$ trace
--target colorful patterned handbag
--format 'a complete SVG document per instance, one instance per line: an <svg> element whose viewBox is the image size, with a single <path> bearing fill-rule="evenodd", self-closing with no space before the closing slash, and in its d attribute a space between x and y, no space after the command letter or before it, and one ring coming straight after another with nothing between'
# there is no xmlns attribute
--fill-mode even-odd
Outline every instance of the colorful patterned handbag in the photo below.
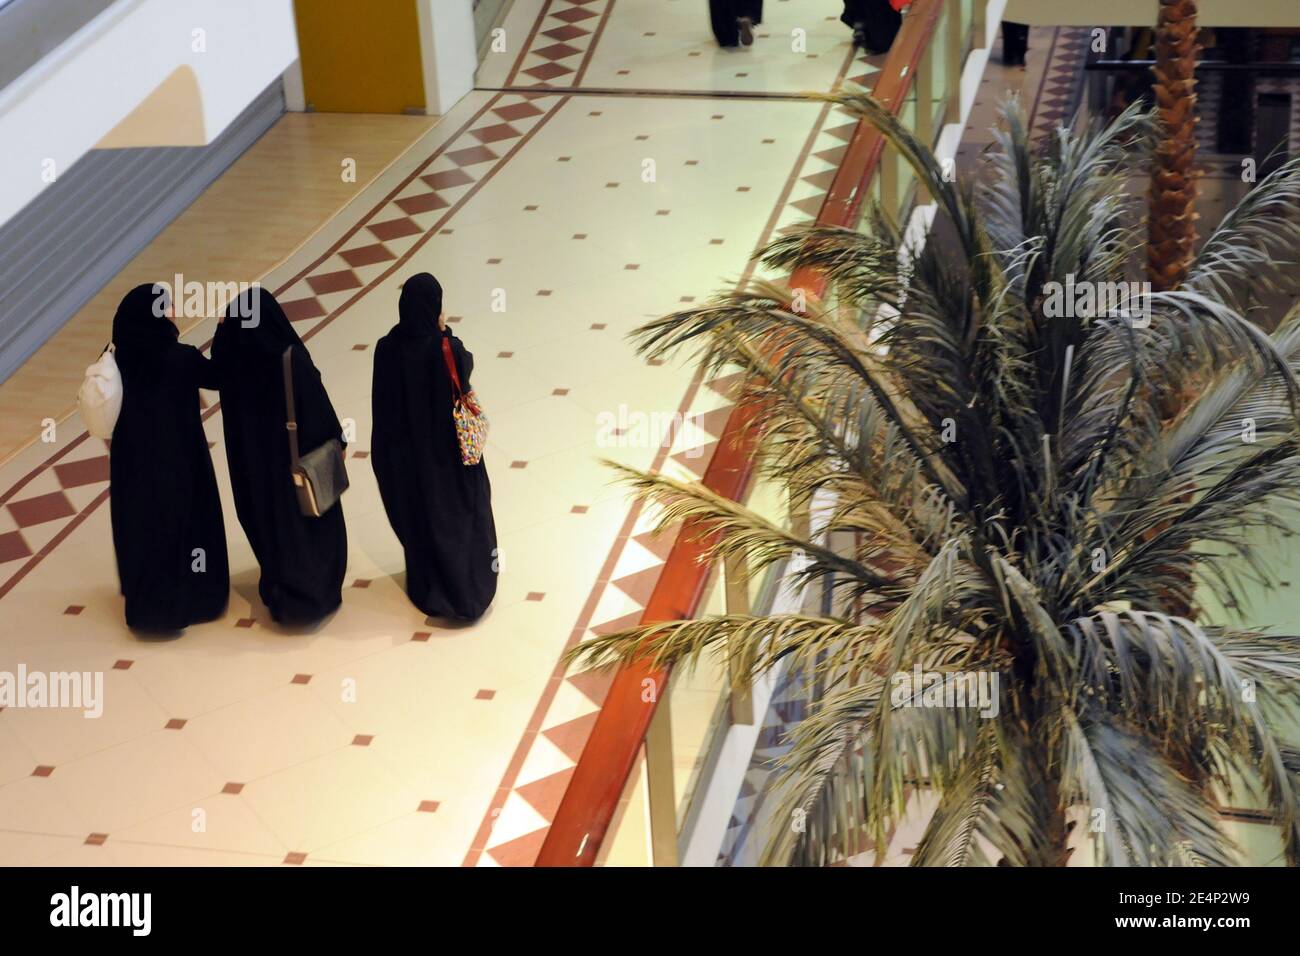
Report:
<svg viewBox="0 0 1300 956"><path fill-rule="evenodd" d="M482 410L474 390L463 393L449 339L445 334L442 341L443 354L452 385L453 415L463 465L475 466L482 460L489 424L487 417Z"/></svg>

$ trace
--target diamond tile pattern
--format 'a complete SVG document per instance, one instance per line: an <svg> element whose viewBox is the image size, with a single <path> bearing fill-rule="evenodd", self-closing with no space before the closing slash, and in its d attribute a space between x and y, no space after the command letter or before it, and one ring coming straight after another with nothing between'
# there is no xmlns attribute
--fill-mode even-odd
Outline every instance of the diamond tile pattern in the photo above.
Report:
<svg viewBox="0 0 1300 956"><path fill-rule="evenodd" d="M539 31L533 44L511 71L507 86L533 86L546 89L560 89L574 87L594 51L594 41L599 31L597 26L613 4L613 0L549 0L544 9Z"/></svg>

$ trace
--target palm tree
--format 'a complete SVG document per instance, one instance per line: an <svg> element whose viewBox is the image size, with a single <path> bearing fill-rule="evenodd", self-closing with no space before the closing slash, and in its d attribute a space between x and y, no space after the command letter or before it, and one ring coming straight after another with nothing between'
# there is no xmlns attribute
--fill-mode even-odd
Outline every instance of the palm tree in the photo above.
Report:
<svg viewBox="0 0 1300 956"><path fill-rule="evenodd" d="M1194 260L1197 237L1196 124L1196 64L1199 48L1196 0L1160 0L1155 37L1156 62L1153 89L1156 101L1160 138L1155 150L1150 189L1148 220L1147 277L1156 291L1176 290L1186 278ZM1165 419L1172 419L1190 400L1198 383L1184 380L1180 388L1166 394L1162 411ZM1162 606L1171 613L1189 618L1195 615L1195 606L1166 593Z"/></svg>
<svg viewBox="0 0 1300 956"><path fill-rule="evenodd" d="M1196 64L1198 49L1197 0L1160 0L1155 37L1156 64L1154 90L1159 118L1160 140L1155 150L1150 197L1148 261L1148 277L1157 291L1177 289L1188 274L1194 259L1197 236L1195 207L1197 192L1195 164L1196 154Z"/></svg>
<svg viewBox="0 0 1300 956"><path fill-rule="evenodd" d="M826 865L881 842L919 786L937 798L914 865L1061 865L1073 820L1087 819L1100 864L1232 863L1236 858L1215 811L1228 779L1251 781L1281 830L1289 861L1300 859L1300 754L1279 730L1300 689L1300 638L1192 622L1161 611L1161 595L1170 590L1188 600L1195 582L1230 598L1244 571L1266 572L1251 544L1259 530L1281 528L1278 505L1300 498L1299 314L1267 336L1245 318L1240 281L1267 282L1277 271L1273 257L1300 244L1300 163L1293 162L1259 185L1211 236L1180 289L1149 296L1150 321L1116 310L1049 316L1059 287L1120 282L1141 268L1141 218L1125 182L1150 159L1152 118L1131 108L1105 130L1058 134L1045 156L1031 151L1020 106L1008 103L987 184L946 182L936 158L869 96L830 98L879 127L935 199L948 241L910 248L887 213L874 209L868 232L812 227L774 242L762 258L773 269L817 268L827 279L829 295L803 312L789 311L790 290L760 283L650 323L637 332L641 351L655 356L690 348L710 370L739 367L747 371L761 474L787 486L794 502L827 501L823 531L810 540L698 484L624 469L626 479L661 510L662 524L705 536L713 560L742 555L753 570L789 560L800 581L832 589L835 613L710 617L648 625L593 639L571 655L589 666L645 659L687 665L713 655L757 676L783 659L820 690L779 768L781 807L792 826L775 828L767 861ZM917 669L947 677L982 672L1000 675L999 713L985 718L970 708L898 706L926 701L918 689L898 695L898 676ZM1208 384L1176 420L1162 420L1161 397L1192 376Z"/></svg>

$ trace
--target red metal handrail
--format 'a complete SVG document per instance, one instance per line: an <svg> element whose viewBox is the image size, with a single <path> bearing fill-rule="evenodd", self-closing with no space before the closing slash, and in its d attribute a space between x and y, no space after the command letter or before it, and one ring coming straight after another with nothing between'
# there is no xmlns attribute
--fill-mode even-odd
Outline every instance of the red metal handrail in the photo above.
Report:
<svg viewBox="0 0 1300 956"><path fill-rule="evenodd" d="M635 661L619 668L534 865L539 866L592 866L616 812L660 696L666 692L669 671ZM710 538L681 529L642 616L642 624L693 617L703 599L710 569L701 559L710 547ZM863 199L882 158L885 142L878 129L860 120L817 217L818 226L853 227L858 223ZM916 0L905 20L876 83L873 95L899 113L947 2L953 2L953 15L960 15L957 0ZM713 492L739 501L746 492L753 470L753 431L750 427L759 410L751 401L742 401L732 412L701 482ZM790 278L791 287L819 297L824 291L824 279L813 270L799 270ZM647 679L658 689L652 701L643 699Z"/></svg>

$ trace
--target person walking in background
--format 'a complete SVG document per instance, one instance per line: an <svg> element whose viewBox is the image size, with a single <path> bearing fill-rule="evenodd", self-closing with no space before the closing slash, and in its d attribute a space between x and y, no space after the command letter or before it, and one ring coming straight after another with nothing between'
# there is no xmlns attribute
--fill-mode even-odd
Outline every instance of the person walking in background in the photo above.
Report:
<svg viewBox="0 0 1300 956"><path fill-rule="evenodd" d="M726 48L732 48L741 45L748 47L753 44L753 28L762 23L762 0L710 0L709 4L712 30L719 46Z"/></svg>
<svg viewBox="0 0 1300 956"><path fill-rule="evenodd" d="M371 459L388 519L405 552L407 594L414 605L429 616L466 620L478 619L491 604L497 589L498 553L489 479L485 463L463 465L453 414L453 384L445 355L453 360L462 392L469 393L474 357L447 328L441 286L430 273L419 273L402 284L398 322L377 344L373 367Z"/></svg>
<svg viewBox="0 0 1300 956"><path fill-rule="evenodd" d="M1003 20L1002 25L1003 53L1003 64L1010 66L1025 66L1028 46L1029 25Z"/></svg>
<svg viewBox="0 0 1300 956"><path fill-rule="evenodd" d="M179 342L167 288L160 284L143 284L131 290L122 300L113 319L113 344L122 379L122 404L110 441L110 513L114 548L128 627L149 631L178 631L194 623L216 619L225 612L229 595L228 558L221 503L200 412L198 388L217 388L216 368L195 348Z"/></svg>
<svg viewBox="0 0 1300 956"><path fill-rule="evenodd" d="M902 18L901 12L912 0L844 0L844 8L840 20L852 29L854 45L865 50L869 55L879 55L888 52L901 26Z"/></svg>
<svg viewBox="0 0 1300 956"><path fill-rule="evenodd" d="M292 625L312 624L336 610L341 605L341 590L346 568L347 538L341 501L317 517L302 514L291 472L283 355L289 349L298 446L306 453L334 440L343 443L342 429L312 358L272 293L258 286L243 293L229 308L214 336L213 353L219 373L224 433L232 490L238 517L261 568L259 594L275 622Z"/></svg>

